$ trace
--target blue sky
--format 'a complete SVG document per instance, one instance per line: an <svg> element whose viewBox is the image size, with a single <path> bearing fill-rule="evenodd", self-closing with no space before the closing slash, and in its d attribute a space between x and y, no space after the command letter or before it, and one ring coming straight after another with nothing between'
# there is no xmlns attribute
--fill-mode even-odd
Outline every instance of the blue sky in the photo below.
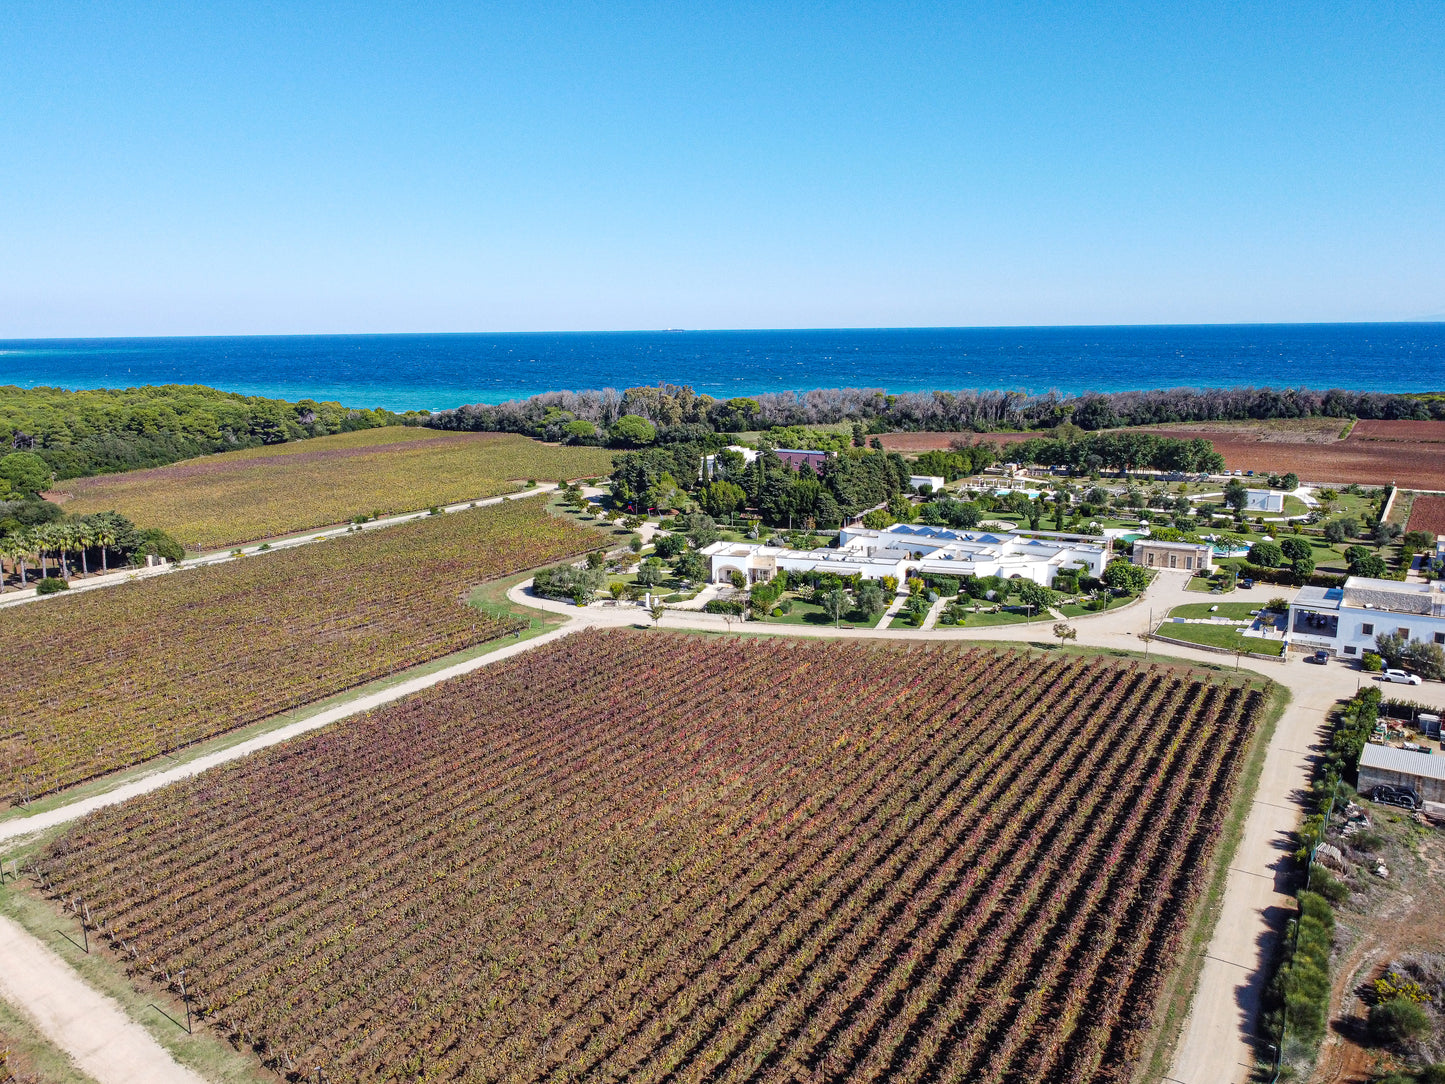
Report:
<svg viewBox="0 0 1445 1084"><path fill-rule="evenodd" d="M0 8L0 336L751 327L898 326L1413 319L1445 314L1445 6L1422 4L569 4L33 4L11 0Z"/></svg>

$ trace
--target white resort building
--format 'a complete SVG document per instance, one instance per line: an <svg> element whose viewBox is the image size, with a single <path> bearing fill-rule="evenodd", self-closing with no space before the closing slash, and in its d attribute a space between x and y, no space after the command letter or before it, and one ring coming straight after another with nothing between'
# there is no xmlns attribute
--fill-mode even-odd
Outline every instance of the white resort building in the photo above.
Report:
<svg viewBox="0 0 1445 1084"><path fill-rule="evenodd" d="M1284 509L1284 492L1276 490L1268 490L1246 489L1246 501L1243 511L1259 513L1282 513Z"/></svg>
<svg viewBox="0 0 1445 1084"><path fill-rule="evenodd" d="M1407 639L1445 645L1445 584L1440 581L1422 583L1349 576L1342 588L1303 587L1290 605L1287 641L1290 645L1311 650L1323 649L1349 657L1358 657L1375 647L1375 636L1384 633L1399 633Z"/></svg>
<svg viewBox="0 0 1445 1084"><path fill-rule="evenodd" d="M779 572L825 571L841 576L861 575L864 579L898 578L900 584L909 574L926 573L959 576L1023 577L1048 586L1062 568L1077 568L1094 577L1101 576L1109 558L1109 544L1061 538L1034 538L1011 532L968 531L928 526L897 524L882 530L853 527L843 528L837 549L797 550L755 543L716 542L701 551L709 558L711 579L716 583L728 580L737 571L751 583L769 580Z"/></svg>

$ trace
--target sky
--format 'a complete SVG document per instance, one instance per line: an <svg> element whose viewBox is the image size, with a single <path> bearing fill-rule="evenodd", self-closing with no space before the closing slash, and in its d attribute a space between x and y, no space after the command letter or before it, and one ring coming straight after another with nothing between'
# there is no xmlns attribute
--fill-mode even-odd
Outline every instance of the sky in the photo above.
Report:
<svg viewBox="0 0 1445 1084"><path fill-rule="evenodd" d="M632 3L77 3L6 0L0 25L0 337L361 332L840 327L1409 320L1445 314L1445 4Z"/></svg>

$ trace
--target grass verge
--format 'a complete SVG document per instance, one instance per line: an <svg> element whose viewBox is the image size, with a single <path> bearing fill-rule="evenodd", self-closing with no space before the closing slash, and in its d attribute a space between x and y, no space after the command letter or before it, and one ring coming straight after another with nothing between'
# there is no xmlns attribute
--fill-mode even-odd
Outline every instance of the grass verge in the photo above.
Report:
<svg viewBox="0 0 1445 1084"><path fill-rule="evenodd" d="M104 947L101 938L92 937L88 955L84 950L78 923L43 898L28 879L8 883L0 893L0 913L15 921L68 964L92 988L116 1001L127 1015L144 1028L178 1062L214 1084L275 1084L276 1075L264 1070L254 1053L233 1049L208 1024L196 1023L187 1033L185 1007L159 984L137 979L134 985L121 960ZM64 1080L89 1081L73 1065Z"/></svg>
<svg viewBox="0 0 1445 1084"><path fill-rule="evenodd" d="M26 1017L7 1002L0 1000L0 1031L9 1050L8 1068L15 1074L29 1074L49 1084L96 1084L95 1080L78 1068L67 1054L49 1042Z"/></svg>
<svg viewBox="0 0 1445 1084"><path fill-rule="evenodd" d="M1232 860L1241 841L1244 826L1255 797L1268 749L1279 721L1291 698L1288 688L1269 681L1269 700L1254 736L1211 863L1205 891L1196 902L1186 931L1180 962L1162 988L1155 1010L1156 1025L1151 1041L1135 1075L1135 1084L1166 1079L1175 1051L1193 1004L1206 954L1218 920Z"/></svg>
<svg viewBox="0 0 1445 1084"><path fill-rule="evenodd" d="M1165 622L1155 631L1157 636L1203 646L1219 648L1231 651L1240 650L1252 654L1279 656L1283 653L1283 641L1254 637L1244 637L1235 626L1209 625Z"/></svg>

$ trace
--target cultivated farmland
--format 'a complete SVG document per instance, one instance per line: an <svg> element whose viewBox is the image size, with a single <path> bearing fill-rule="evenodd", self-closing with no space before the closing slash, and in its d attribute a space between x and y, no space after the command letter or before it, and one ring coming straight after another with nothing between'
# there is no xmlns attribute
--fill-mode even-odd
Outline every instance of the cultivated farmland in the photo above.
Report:
<svg viewBox="0 0 1445 1084"><path fill-rule="evenodd" d="M1415 497L1411 506L1407 529L1426 531L1434 535L1445 535L1445 497L1434 495L1420 495Z"/></svg>
<svg viewBox="0 0 1445 1084"><path fill-rule="evenodd" d="M547 515L540 500L520 500L364 533L11 609L0 614L0 703L6 707L0 737L0 793L7 802L32 797L138 762L393 672L498 637L513 627L462 604L459 596L476 583L578 553L596 545L597 535Z"/></svg>
<svg viewBox="0 0 1445 1084"><path fill-rule="evenodd" d="M135 973L169 981L181 967L207 1021L298 1080L317 1064L334 1080L925 1081L1121 1081L1136 1067L1164 975L1173 967L1264 693L1176 669L1071 656L705 638L631 632L584 632L396 704L89 817L55 843L40 863L45 884L104 932Z"/></svg>
<svg viewBox="0 0 1445 1084"><path fill-rule="evenodd" d="M385 427L197 458L165 467L64 482L64 510L78 514L115 509L143 526L163 528L188 548L206 550L342 522L380 510L402 512L516 491L521 481L569 479L610 473L612 453L600 448L552 446L517 435L452 433L409 427Z"/></svg>
<svg viewBox="0 0 1445 1084"><path fill-rule="evenodd" d="M1345 421L1328 418L1310 418L1238 423L1184 423L1119 432L1139 432L1181 439L1206 438L1224 458L1228 470L1253 470L1258 474L1294 472L1307 481L1378 485L1397 484L1403 488L1440 489L1445 483L1445 422L1358 422L1347 440L1337 439ZM951 441L988 442L1006 446L1020 441L1049 434L1043 431L1026 433L969 433L925 432L884 434L880 439L886 449L908 453L948 448Z"/></svg>

